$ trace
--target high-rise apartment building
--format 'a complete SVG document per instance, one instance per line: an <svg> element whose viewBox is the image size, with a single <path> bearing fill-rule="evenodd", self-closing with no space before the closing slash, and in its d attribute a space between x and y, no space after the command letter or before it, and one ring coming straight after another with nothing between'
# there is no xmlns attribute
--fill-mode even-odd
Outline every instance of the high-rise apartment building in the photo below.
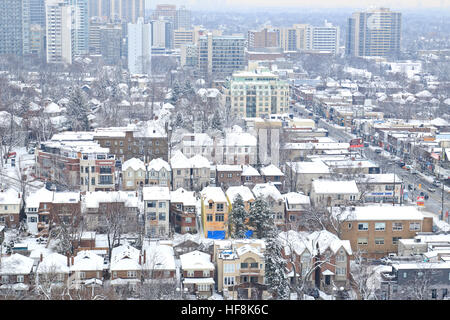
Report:
<svg viewBox="0 0 450 320"><path fill-rule="evenodd" d="M279 46L285 51L296 51L298 50L297 37L297 29L294 27L285 27L281 28L278 28L277 31Z"/></svg>
<svg viewBox="0 0 450 320"><path fill-rule="evenodd" d="M121 58L121 54L122 34L122 28L120 24L108 24L101 27L99 31L100 37L100 53L102 56L104 62L108 65L116 65L120 62Z"/></svg>
<svg viewBox="0 0 450 320"><path fill-rule="evenodd" d="M30 12L30 25L36 25L34 24L40 25L45 31L45 24L46 26L45 19L45 0L29 0Z"/></svg>
<svg viewBox="0 0 450 320"><path fill-rule="evenodd" d="M41 25L37 24L32 24L30 27L30 53L39 57L39 58L43 58L45 55L45 30Z"/></svg>
<svg viewBox="0 0 450 320"><path fill-rule="evenodd" d="M192 25L191 15L191 11L185 8L185 6L181 6L180 8L176 10L176 17L174 25L175 30L176 29L183 29L181 28L187 29L191 29Z"/></svg>
<svg viewBox="0 0 450 320"><path fill-rule="evenodd" d="M170 20L175 24L176 19L177 15L176 5L162 4L158 4L151 17L153 21L154 20L158 20L161 18L163 18L167 20Z"/></svg>
<svg viewBox="0 0 450 320"><path fill-rule="evenodd" d="M287 81L279 79L278 75L272 73L267 69L258 68L251 70L233 73L232 77L229 83L229 94L232 114L239 117L259 117L266 118L272 114L278 114L287 113L289 109L289 85Z"/></svg>
<svg viewBox="0 0 450 320"><path fill-rule="evenodd" d="M0 3L0 54L12 54L17 55L28 54L30 49L29 36L30 18L29 14L30 14L29 0L2 0Z"/></svg>
<svg viewBox="0 0 450 320"><path fill-rule="evenodd" d="M75 22L74 31L74 44L75 42L74 51L74 55L85 55L89 53L89 16L88 11L89 7L88 4L88 0L66 0L66 3L74 7L74 18Z"/></svg>
<svg viewBox="0 0 450 320"><path fill-rule="evenodd" d="M65 0L46 0L46 53L47 63L64 63L71 64L75 50L75 7L67 4Z"/></svg>
<svg viewBox="0 0 450 320"><path fill-rule="evenodd" d="M194 42L194 30L187 30L183 28L175 30L174 29L173 36L173 42L174 48L179 48L183 45L189 44L193 44Z"/></svg>
<svg viewBox="0 0 450 320"><path fill-rule="evenodd" d="M159 48L165 48L169 49L173 48L173 25L172 21L164 20L161 16L158 20L154 20L151 22L152 30L152 47Z"/></svg>
<svg viewBox="0 0 450 320"><path fill-rule="evenodd" d="M243 70L246 64L244 51L245 45L245 37L241 36L215 36L211 33L209 33L205 36L200 38L198 46L199 60L198 66L202 75L209 78L214 77L223 77L231 75L234 72L238 70Z"/></svg>
<svg viewBox="0 0 450 320"><path fill-rule="evenodd" d="M333 25L325 20L324 26L310 26L308 25L305 29L306 32L305 37L305 50L326 51L334 53L337 53L339 46L339 27Z"/></svg>
<svg viewBox="0 0 450 320"><path fill-rule="evenodd" d="M143 18L139 18L137 23L128 23L127 30L128 28L128 69L131 74L151 74L151 47L152 39L151 28L151 24L145 23Z"/></svg>
<svg viewBox="0 0 450 320"><path fill-rule="evenodd" d="M130 22L135 23L139 17L144 17L145 7L145 0L89 0L89 17L103 17L114 20L120 20L126 22Z"/></svg>
<svg viewBox="0 0 450 320"><path fill-rule="evenodd" d="M265 28L259 31L252 30L248 31L248 49L251 50L263 48L269 48L278 47L278 35L276 31L268 28Z"/></svg>
<svg viewBox="0 0 450 320"><path fill-rule="evenodd" d="M400 52L401 26L401 13L391 11L386 8L381 8L377 9L371 9L364 12L355 12L348 20L346 40L346 54L353 56L397 56Z"/></svg>

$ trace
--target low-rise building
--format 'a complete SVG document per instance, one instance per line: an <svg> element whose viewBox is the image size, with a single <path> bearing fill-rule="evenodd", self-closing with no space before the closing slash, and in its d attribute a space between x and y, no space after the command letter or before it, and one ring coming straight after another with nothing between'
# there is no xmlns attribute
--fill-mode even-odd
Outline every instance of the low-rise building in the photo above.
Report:
<svg viewBox="0 0 450 320"><path fill-rule="evenodd" d="M219 239L223 239L226 234L226 224L228 220L229 206L226 195L220 187L209 187L211 186L203 188L201 192L202 212L202 223L205 237Z"/></svg>
<svg viewBox="0 0 450 320"><path fill-rule="evenodd" d="M296 191L303 191L306 195L310 195L312 186L312 181L316 179L328 178L331 175L329 167L319 160L304 162L290 162L286 163L286 178L285 176L286 185L289 186L291 190Z"/></svg>
<svg viewBox="0 0 450 320"><path fill-rule="evenodd" d="M260 171L265 183L270 182L271 182L280 190L284 190L284 182L285 176L284 174L279 168L272 164L269 165L261 168Z"/></svg>
<svg viewBox="0 0 450 320"><path fill-rule="evenodd" d="M403 183L401 178L397 175L389 173L383 174L370 174L358 176L356 180L357 185L360 192L360 199L367 203L381 203L379 202L388 203L401 203L403 195Z"/></svg>
<svg viewBox="0 0 450 320"><path fill-rule="evenodd" d="M183 234L188 233L197 233L197 217L196 210L197 200L193 191L187 191L182 188L170 192L170 221L175 230L175 232Z"/></svg>
<svg viewBox="0 0 450 320"><path fill-rule="evenodd" d="M248 188L253 188L256 184L265 182L264 181L264 180L260 173L259 173L257 169L256 169L250 165L244 165L242 170L241 177L241 183L245 186L250 187Z"/></svg>
<svg viewBox="0 0 450 320"><path fill-rule="evenodd" d="M129 245L122 245L112 249L110 266L111 278L111 285L116 286L127 286L133 289L136 289L137 284L141 282L143 265L145 265L145 254L141 256L141 252L137 249Z"/></svg>
<svg viewBox="0 0 450 320"><path fill-rule="evenodd" d="M150 237L168 237L170 232L169 225L170 194L169 187L161 187L153 186L151 187L144 187L143 190L144 212L145 222L144 221L145 230L145 234Z"/></svg>
<svg viewBox="0 0 450 320"><path fill-rule="evenodd" d="M172 179L171 176L171 167L167 162L160 158L154 159L150 161L147 168L148 176L148 185L155 185L163 187L169 187L170 189Z"/></svg>
<svg viewBox="0 0 450 320"><path fill-rule="evenodd" d="M307 213L311 206L310 197L298 192L288 192L290 193L283 194L285 205L286 228L294 230L301 230L302 226L301 221L302 216Z"/></svg>
<svg viewBox="0 0 450 320"><path fill-rule="evenodd" d="M132 158L122 163L122 186L124 190L135 190L139 188L144 186L146 181L146 169L145 165L143 161L137 158Z"/></svg>
<svg viewBox="0 0 450 320"><path fill-rule="evenodd" d="M269 183L257 184L255 186L252 190L253 194L257 197L262 197L267 203L272 213L272 218L274 222L277 227L282 228L285 224L285 216L284 199L279 190L270 182Z"/></svg>
<svg viewBox="0 0 450 320"><path fill-rule="evenodd" d="M241 181L242 167L241 165L217 165L216 168L216 186L218 186L222 187L226 189L231 186L236 186L241 185Z"/></svg>
<svg viewBox="0 0 450 320"><path fill-rule="evenodd" d="M333 206L344 205L348 205L356 203L359 199L359 191L355 181L354 180L346 181L323 180L319 179L320 180L313 180L312 183L311 196L311 200L314 206L326 206L328 207Z"/></svg>
<svg viewBox="0 0 450 320"><path fill-rule="evenodd" d="M211 257L209 254L195 250L195 251L180 255L181 270L184 288L187 288L189 293L194 294L201 298L207 298L211 296L214 291L214 285L215 269L214 265L211 261Z"/></svg>
<svg viewBox="0 0 450 320"><path fill-rule="evenodd" d="M33 270L34 261L30 258L18 253L13 254L2 258L0 262L0 278L1 280L0 291L11 292L11 290L18 294L21 292L26 292L30 290L32 285L33 285L32 280L34 275Z"/></svg>
<svg viewBox="0 0 450 320"><path fill-rule="evenodd" d="M82 286L90 284L97 285L103 285L103 279L104 259L100 256L96 254L91 250L84 250L78 252L76 256L71 256L70 269L70 273L68 281L69 288L73 288L77 289Z"/></svg>
<svg viewBox="0 0 450 320"><path fill-rule="evenodd" d="M1 188L0 193L0 224L9 228L15 228L19 226L19 215L21 208L22 198L20 193L12 189L2 190Z"/></svg>

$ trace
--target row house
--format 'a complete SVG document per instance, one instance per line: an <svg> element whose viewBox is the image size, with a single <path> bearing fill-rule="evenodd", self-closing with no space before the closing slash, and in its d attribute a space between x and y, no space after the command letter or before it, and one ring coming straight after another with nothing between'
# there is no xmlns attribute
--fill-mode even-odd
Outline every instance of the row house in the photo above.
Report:
<svg viewBox="0 0 450 320"><path fill-rule="evenodd" d="M146 169L147 173L148 185L155 185L163 187L171 187L171 180L172 182L171 173L171 168L169 164L164 159L158 158L150 161Z"/></svg>
<svg viewBox="0 0 450 320"><path fill-rule="evenodd" d="M321 179L312 181L311 198L313 206L318 206L323 205L328 207L339 206L341 205L346 206L350 204L356 204L359 199L359 191L355 181L354 180L348 181L322 180Z"/></svg>
<svg viewBox="0 0 450 320"><path fill-rule="evenodd" d="M141 254L141 251L129 245L122 245L112 249L110 266L111 280L111 285L115 287L120 286L128 286L135 290L137 285L141 282L141 277L143 277L146 263L146 254Z"/></svg>
<svg viewBox="0 0 450 320"><path fill-rule="evenodd" d="M170 160L170 164L172 169L172 188L174 189L183 188L187 190L196 190L198 191L209 185L211 180L210 173L210 163L206 158L200 155L196 155L189 159L181 152L177 151Z"/></svg>
<svg viewBox="0 0 450 320"><path fill-rule="evenodd" d="M137 158L132 158L122 163L122 186L123 190L135 190L142 187L146 184L146 167L143 161Z"/></svg>
<svg viewBox="0 0 450 320"><path fill-rule="evenodd" d="M302 227L301 218L306 214L308 214L308 210L310 210L311 206L310 197L298 192L290 192L282 195L284 199L285 205L285 209L286 227L287 229L296 230L300 231Z"/></svg>
<svg viewBox="0 0 450 320"><path fill-rule="evenodd" d="M211 260L210 254L195 250L191 252L180 255L181 270L183 287L188 290L186 291L202 299L207 299L213 294L215 282L214 280L215 276L215 267Z"/></svg>
<svg viewBox="0 0 450 320"><path fill-rule="evenodd" d="M26 200L25 209L27 229L30 233L35 235L40 234L47 234L50 227L55 224L57 225L62 221L74 223L76 226L81 220L81 198L79 192L58 192L50 191L44 187L29 195Z"/></svg>
<svg viewBox="0 0 450 320"><path fill-rule="evenodd" d="M0 292L3 291L7 293L12 291L18 294L29 291L33 285L34 273L33 264L34 266L34 260L21 254L15 253L14 254L7 256L2 257L0 261Z"/></svg>
<svg viewBox="0 0 450 320"><path fill-rule="evenodd" d="M70 134L60 134L54 135L50 141L44 142L36 149L36 177L43 180L52 181L72 189L80 189L80 191L106 191L115 189L115 156L109 153L109 149L101 147L98 143L89 140L89 135L82 132L73 132Z"/></svg>
<svg viewBox="0 0 450 320"><path fill-rule="evenodd" d="M340 226L341 239L350 241L353 252L360 251L371 258L380 258L392 253L397 253L399 240L414 238L418 232L432 232L433 224L433 218L426 216L414 206L371 205L363 207L358 206L343 209L339 208L333 208L332 212L334 217Z"/></svg>
<svg viewBox="0 0 450 320"><path fill-rule="evenodd" d="M187 191L182 188L170 192L170 223L174 228L176 233L184 234L187 233L197 233L197 219L196 208L197 200L193 191Z"/></svg>
<svg viewBox="0 0 450 320"><path fill-rule="evenodd" d="M256 184L265 182L264 181L264 179L258 171L258 170L253 167L249 165L244 165L242 170L241 177L241 184L250 188L253 188Z"/></svg>
<svg viewBox="0 0 450 320"><path fill-rule="evenodd" d="M264 257L265 249L265 244L263 240L246 239L244 240L215 240L213 258L216 266L217 278L217 290L225 296L229 296L233 299L255 299L260 300L267 297L267 288L265 284L265 261Z"/></svg>
<svg viewBox="0 0 450 320"><path fill-rule="evenodd" d="M8 228L15 228L19 226L19 215L21 208L22 198L20 193L12 189L2 190L1 188L0 193L0 225L5 226Z"/></svg>
<svg viewBox="0 0 450 320"><path fill-rule="evenodd" d="M225 189L231 186L236 186L241 185L242 166L238 165L217 165L216 168L216 186L219 186L225 188Z"/></svg>
<svg viewBox="0 0 450 320"><path fill-rule="evenodd" d="M109 218L114 215L118 217L120 222L124 228L124 232L137 232L138 228L138 218L142 210L142 204L136 192L132 191L113 191L109 192L102 191L88 192L83 196L82 207L82 211L85 218L87 231L93 231L104 232Z"/></svg>
<svg viewBox="0 0 450 320"><path fill-rule="evenodd" d="M246 186L232 186L234 187L229 187L226 192L226 196L228 200L230 210L231 212L233 203L238 195L240 195L244 203L245 210L249 213L251 204L255 201L255 197L251 190Z"/></svg>
<svg viewBox="0 0 450 320"><path fill-rule="evenodd" d="M350 284L350 263L353 253L349 241L340 239L335 235L325 230L315 232L308 234L291 230L278 235L283 246L282 255L287 260L287 272L291 283L303 281L307 287L315 287L326 292L331 293L333 287L340 287L349 288Z"/></svg>
<svg viewBox="0 0 450 320"><path fill-rule="evenodd" d="M200 193L201 199L201 206L202 210L201 214L202 218L202 222L205 238L223 239L226 235L226 224L228 220L229 204L226 195L220 187L213 187L209 186L202 189Z"/></svg>
<svg viewBox="0 0 450 320"><path fill-rule="evenodd" d="M255 197L262 197L266 201L269 206L270 210L272 213L272 218L274 222L277 227L283 227L285 224L285 216L284 199L279 190L271 182L267 182L269 183L256 184L252 191Z"/></svg>
<svg viewBox="0 0 450 320"><path fill-rule="evenodd" d="M144 187L142 192L144 204L144 222L145 234L150 237L168 237L170 233L169 224L170 200L171 198L169 188L167 187L150 186L148 187Z"/></svg>
<svg viewBox="0 0 450 320"><path fill-rule="evenodd" d="M160 244L154 241L150 241L143 244L143 250L145 253L145 257L146 261L145 266L146 272L147 274L143 277L146 279L156 279L168 281L175 281L176 271L177 268L174 255L174 251L172 247L168 245Z"/></svg>

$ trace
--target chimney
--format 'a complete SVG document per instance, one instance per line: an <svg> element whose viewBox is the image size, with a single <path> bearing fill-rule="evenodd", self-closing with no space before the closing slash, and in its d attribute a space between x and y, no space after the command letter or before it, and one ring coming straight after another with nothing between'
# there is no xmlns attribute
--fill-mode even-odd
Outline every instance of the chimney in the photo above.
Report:
<svg viewBox="0 0 450 320"><path fill-rule="evenodd" d="M40 262L44 261L43 260L43 255L44 254L40 253Z"/></svg>
<svg viewBox="0 0 450 320"><path fill-rule="evenodd" d="M67 267L70 267L70 258L68 254L67 257Z"/></svg>
<svg viewBox="0 0 450 320"><path fill-rule="evenodd" d="M71 260L71 265L74 265L74 258L72 255Z"/></svg>
<svg viewBox="0 0 450 320"><path fill-rule="evenodd" d="M146 263L146 250L144 250L144 257L143 262L145 266Z"/></svg>
<svg viewBox="0 0 450 320"><path fill-rule="evenodd" d="M18 198L20 199L21 198L20 191L18 194Z"/></svg>
<svg viewBox="0 0 450 320"><path fill-rule="evenodd" d="M143 264L142 263L141 259L142 257L143 256L139 255L139 265Z"/></svg>

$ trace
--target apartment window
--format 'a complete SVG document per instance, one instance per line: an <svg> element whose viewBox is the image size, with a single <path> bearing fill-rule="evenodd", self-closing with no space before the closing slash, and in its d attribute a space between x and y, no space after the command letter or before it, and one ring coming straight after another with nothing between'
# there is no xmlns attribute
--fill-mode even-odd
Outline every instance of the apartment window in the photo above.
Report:
<svg viewBox="0 0 450 320"><path fill-rule="evenodd" d="M364 231L368 230L368 223L359 223L358 226L358 230L363 231Z"/></svg>
<svg viewBox="0 0 450 320"><path fill-rule="evenodd" d="M224 204L218 204L216 205L217 211L224 211Z"/></svg>
<svg viewBox="0 0 450 320"><path fill-rule="evenodd" d="M210 275L210 271L208 270L204 270L203 273L203 277L209 277Z"/></svg>
<svg viewBox="0 0 450 320"><path fill-rule="evenodd" d="M398 244L398 240L402 238L400 237L393 237L392 239L392 243L393 245L397 245Z"/></svg>
<svg viewBox="0 0 450 320"><path fill-rule="evenodd" d="M136 278L137 276L137 272L135 271L127 271L127 277L130 278Z"/></svg>
<svg viewBox="0 0 450 320"><path fill-rule="evenodd" d="M147 220L156 220L156 212L150 212L148 213L147 214Z"/></svg>
<svg viewBox="0 0 450 320"><path fill-rule="evenodd" d="M407 278L407 272L403 272L403 278Z"/></svg>
<svg viewBox="0 0 450 320"><path fill-rule="evenodd" d="M91 166L91 173L94 173L95 171L95 166ZM107 167L109 168L109 172L107 173L111 173L110 169L111 171L111 168ZM100 173L102 173L101 170Z"/></svg>
<svg viewBox="0 0 450 320"><path fill-rule="evenodd" d="M226 286L230 286L235 284L235 277L233 276L226 276L228 277L224 277L224 285Z"/></svg>
<svg viewBox="0 0 450 320"><path fill-rule="evenodd" d="M420 231L420 223L418 222L412 222L414 223L410 223L410 231Z"/></svg>
<svg viewBox="0 0 450 320"><path fill-rule="evenodd" d="M213 204L211 201L208 206L209 209L212 209L213 208Z"/></svg>
<svg viewBox="0 0 450 320"><path fill-rule="evenodd" d="M207 214L207 222L212 222L213 220L213 215L211 214Z"/></svg>
<svg viewBox="0 0 450 320"><path fill-rule="evenodd" d="M402 231L403 229L403 225L402 223L394 222L393 225L392 230L395 231Z"/></svg>
<svg viewBox="0 0 450 320"><path fill-rule="evenodd" d="M224 220L224 214L216 214L216 221L221 222L225 221Z"/></svg>
<svg viewBox="0 0 450 320"><path fill-rule="evenodd" d="M166 207L166 203L164 202L159 202L159 208L165 208Z"/></svg>
<svg viewBox="0 0 450 320"><path fill-rule="evenodd" d="M383 222L379 223L375 223L375 231L384 231L385 229L385 223Z"/></svg>
<svg viewBox="0 0 450 320"><path fill-rule="evenodd" d="M375 238L375 244L378 245L384 245L384 238Z"/></svg>
<svg viewBox="0 0 450 320"><path fill-rule="evenodd" d="M192 270L188 270L187 273L187 277L194 277L194 271Z"/></svg>
<svg viewBox="0 0 450 320"><path fill-rule="evenodd" d="M234 273L235 271L235 265L233 264L224 264L224 273ZM450 279L450 275L449 273L449 277Z"/></svg>
<svg viewBox="0 0 450 320"><path fill-rule="evenodd" d="M165 221L166 219L166 214L164 213L159 213L159 220L161 221Z"/></svg>
<svg viewBox="0 0 450 320"><path fill-rule="evenodd" d="M346 275L346 268L344 267L336 267L336 275L340 276L345 275Z"/></svg>
<svg viewBox="0 0 450 320"><path fill-rule="evenodd" d="M368 238L358 238L357 243L359 245L367 245L368 243Z"/></svg>
<svg viewBox="0 0 450 320"><path fill-rule="evenodd" d="M151 208L155 208L156 206L156 201L148 201L147 203L147 207Z"/></svg>

